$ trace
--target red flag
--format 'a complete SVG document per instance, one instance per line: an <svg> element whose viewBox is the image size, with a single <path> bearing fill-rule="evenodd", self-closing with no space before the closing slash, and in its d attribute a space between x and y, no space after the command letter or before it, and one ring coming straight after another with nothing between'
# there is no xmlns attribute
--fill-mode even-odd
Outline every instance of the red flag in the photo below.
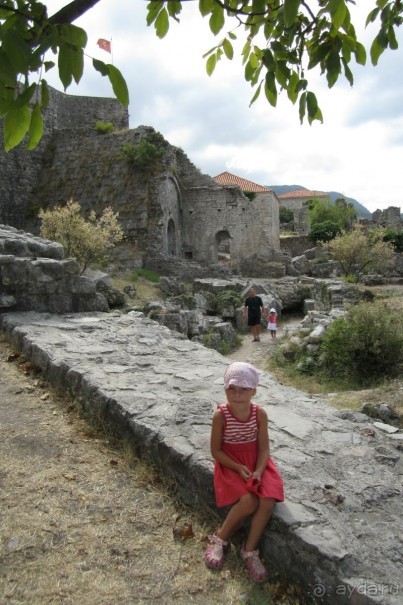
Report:
<svg viewBox="0 0 403 605"><path fill-rule="evenodd" d="M105 39L98 39L97 44L99 47L107 52L111 53L111 42Z"/></svg>

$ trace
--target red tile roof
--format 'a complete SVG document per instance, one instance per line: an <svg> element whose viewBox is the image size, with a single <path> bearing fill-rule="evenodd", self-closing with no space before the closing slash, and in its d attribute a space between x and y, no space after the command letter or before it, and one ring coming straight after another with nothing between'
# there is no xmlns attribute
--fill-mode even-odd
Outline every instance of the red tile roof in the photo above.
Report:
<svg viewBox="0 0 403 605"><path fill-rule="evenodd" d="M270 188L262 186L253 182L247 180L239 177L228 172L224 172L212 178L218 184L222 186L238 186L242 191L259 193L262 192L267 192L271 191Z"/></svg>
<svg viewBox="0 0 403 605"><path fill-rule="evenodd" d="M329 197L327 193L318 191L311 191L303 189L291 191L281 194L276 194L279 200L283 199L298 198L305 198L310 199L316 197Z"/></svg>

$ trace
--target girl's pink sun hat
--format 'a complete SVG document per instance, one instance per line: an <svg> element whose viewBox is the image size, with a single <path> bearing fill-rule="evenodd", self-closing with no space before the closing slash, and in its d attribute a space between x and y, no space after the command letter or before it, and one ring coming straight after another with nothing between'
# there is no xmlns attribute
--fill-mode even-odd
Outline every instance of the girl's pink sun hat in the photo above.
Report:
<svg viewBox="0 0 403 605"><path fill-rule="evenodd" d="M226 370L224 376L224 388L227 389L232 385L244 388L249 388L256 389L259 383L259 375L255 367L249 363L241 362L233 362Z"/></svg>

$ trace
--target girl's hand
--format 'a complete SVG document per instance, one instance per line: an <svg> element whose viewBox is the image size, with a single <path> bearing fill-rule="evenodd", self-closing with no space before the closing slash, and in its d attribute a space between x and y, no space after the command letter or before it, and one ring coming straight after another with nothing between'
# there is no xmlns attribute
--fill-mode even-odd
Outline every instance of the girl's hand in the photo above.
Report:
<svg viewBox="0 0 403 605"><path fill-rule="evenodd" d="M241 465L240 464L238 472L244 481L247 481L252 475L251 471L245 466Z"/></svg>
<svg viewBox="0 0 403 605"><path fill-rule="evenodd" d="M254 479L255 479L260 482L261 478L261 473L256 471L252 473L252 475Z"/></svg>

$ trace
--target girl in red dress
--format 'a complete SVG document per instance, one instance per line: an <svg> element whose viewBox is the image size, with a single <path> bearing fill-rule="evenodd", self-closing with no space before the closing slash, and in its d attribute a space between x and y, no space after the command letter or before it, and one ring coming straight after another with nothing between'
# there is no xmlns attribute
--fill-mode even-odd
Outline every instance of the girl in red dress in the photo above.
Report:
<svg viewBox="0 0 403 605"><path fill-rule="evenodd" d="M249 533L241 551L241 555L253 580L260 582L268 580L268 572L259 558L258 543L271 516L276 502L284 500L283 481L270 457L267 413L251 400L256 393L259 377L257 370L250 363L235 362L228 367L224 376L224 387L228 403L219 406L213 416L211 438L211 453L215 460L214 483L217 507L233 505L223 523L213 536L209 536L210 543L204 555L204 561L210 568L221 569L224 562L225 549L233 533L249 516L251 519Z"/></svg>

